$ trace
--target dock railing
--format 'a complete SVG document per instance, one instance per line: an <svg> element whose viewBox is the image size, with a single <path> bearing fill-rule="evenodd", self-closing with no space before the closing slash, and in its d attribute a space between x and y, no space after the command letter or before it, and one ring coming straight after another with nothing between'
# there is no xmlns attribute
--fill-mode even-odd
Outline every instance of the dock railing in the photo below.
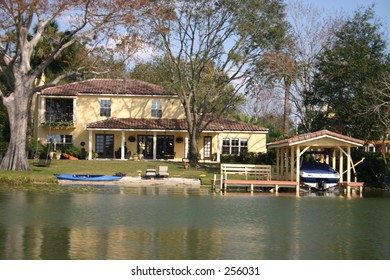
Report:
<svg viewBox="0 0 390 280"><path fill-rule="evenodd" d="M220 170L221 178L220 182L222 187L223 181L228 179L228 175L239 175L244 176L245 180L271 180L272 169L272 165L265 165L245 164L221 164L221 172Z"/></svg>

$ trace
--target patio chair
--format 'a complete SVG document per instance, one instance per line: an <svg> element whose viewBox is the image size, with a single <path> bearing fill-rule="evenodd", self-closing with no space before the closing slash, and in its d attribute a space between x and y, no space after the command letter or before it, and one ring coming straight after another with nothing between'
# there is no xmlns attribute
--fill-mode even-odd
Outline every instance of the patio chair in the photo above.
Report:
<svg viewBox="0 0 390 280"><path fill-rule="evenodd" d="M154 166L148 166L146 170L145 177L148 178L154 178L156 175L156 170Z"/></svg>
<svg viewBox="0 0 390 280"><path fill-rule="evenodd" d="M167 177L165 178L169 177L168 168L168 166L159 166L158 176L161 177Z"/></svg>

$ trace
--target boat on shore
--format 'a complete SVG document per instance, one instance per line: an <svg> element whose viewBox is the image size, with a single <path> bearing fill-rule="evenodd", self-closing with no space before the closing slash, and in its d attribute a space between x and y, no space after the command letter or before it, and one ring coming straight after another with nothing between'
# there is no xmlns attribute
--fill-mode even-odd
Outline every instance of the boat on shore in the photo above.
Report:
<svg viewBox="0 0 390 280"><path fill-rule="evenodd" d="M121 176L109 175L104 175L86 174L57 174L55 175L58 180L63 180L82 181L116 181L121 179L122 178Z"/></svg>
<svg viewBox="0 0 390 280"><path fill-rule="evenodd" d="M300 172L300 176L301 184L310 189L319 190L327 190L333 188L337 186L340 179L339 173L333 169L330 165L323 161L324 156L332 155L327 152L315 151L307 152L303 154L301 163ZM321 157L316 159L315 159L314 155Z"/></svg>

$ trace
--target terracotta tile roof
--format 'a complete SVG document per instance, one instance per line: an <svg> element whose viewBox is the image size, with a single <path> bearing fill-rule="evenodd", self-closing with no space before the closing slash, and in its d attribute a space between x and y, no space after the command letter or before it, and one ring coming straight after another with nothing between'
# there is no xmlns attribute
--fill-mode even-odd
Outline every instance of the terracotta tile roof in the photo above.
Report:
<svg viewBox="0 0 390 280"><path fill-rule="evenodd" d="M341 141L345 142L349 142L356 145L357 146L363 146L365 142L361 140L340 134L326 130L323 130L315 132L299 135L298 136L270 143L268 145L269 148L273 148L279 146L279 147L284 146L292 146L296 144L309 141L318 138L329 137L338 139Z"/></svg>
<svg viewBox="0 0 390 280"><path fill-rule="evenodd" d="M137 80L106 79L92 79L84 81L75 82L60 86L49 88L42 91L42 95L67 96L75 96L80 93L87 94L115 94L150 95L166 95L166 93L162 87L157 85Z"/></svg>
<svg viewBox="0 0 390 280"><path fill-rule="evenodd" d="M87 125L87 129L122 129L145 130L161 130L182 131L186 131L188 126L185 119L166 119L122 118L112 118L105 120L91 123ZM216 119L209 123L204 131L220 131L263 132L267 133L268 129L261 127L237 121L221 118L220 119Z"/></svg>

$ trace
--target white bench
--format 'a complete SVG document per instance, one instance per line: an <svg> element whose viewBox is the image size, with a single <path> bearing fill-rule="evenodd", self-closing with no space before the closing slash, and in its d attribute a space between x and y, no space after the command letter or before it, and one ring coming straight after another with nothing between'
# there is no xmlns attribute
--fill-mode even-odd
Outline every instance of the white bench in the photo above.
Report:
<svg viewBox="0 0 390 280"><path fill-rule="evenodd" d="M221 164L221 186L222 188L223 181L228 179L228 175L231 174L237 175L241 175L245 176L245 180L271 180L272 166L270 165L266 165L244 164Z"/></svg>

